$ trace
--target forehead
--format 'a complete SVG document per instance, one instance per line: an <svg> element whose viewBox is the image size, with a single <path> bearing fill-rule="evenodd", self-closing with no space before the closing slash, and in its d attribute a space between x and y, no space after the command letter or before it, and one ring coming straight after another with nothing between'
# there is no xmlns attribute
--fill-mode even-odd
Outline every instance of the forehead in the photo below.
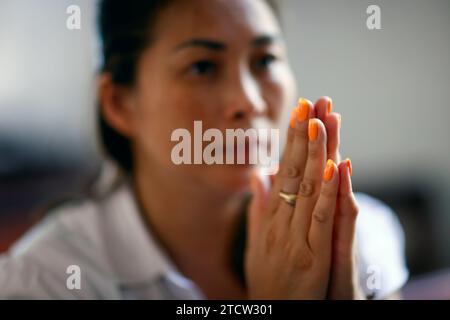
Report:
<svg viewBox="0 0 450 320"><path fill-rule="evenodd" d="M237 42L241 41L246 43L255 37L264 34L280 34L278 21L274 13L265 0L175 0L158 15L154 31L154 35L157 41L161 40L175 44L181 41L194 37L201 37L212 38L227 42Z"/></svg>

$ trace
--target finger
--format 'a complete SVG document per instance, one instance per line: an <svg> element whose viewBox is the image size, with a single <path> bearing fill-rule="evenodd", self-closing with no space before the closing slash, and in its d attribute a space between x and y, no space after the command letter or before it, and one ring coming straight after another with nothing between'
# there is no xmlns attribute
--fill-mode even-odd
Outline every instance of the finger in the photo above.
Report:
<svg viewBox="0 0 450 320"><path fill-rule="evenodd" d="M247 232L249 239L249 244L254 245L257 240L256 236L259 232L261 227L261 222L264 215L267 211L267 203L268 193L260 177L255 173L251 176L251 184L252 198L249 204L247 212L248 215Z"/></svg>
<svg viewBox="0 0 450 320"><path fill-rule="evenodd" d="M319 118L325 125L327 133L327 138L328 142L327 147L327 158L332 160L336 163L340 163L339 144L340 138L341 118L340 114L334 113L332 112L333 108L333 103L331 97L323 96L317 100L314 106L317 118Z"/></svg>
<svg viewBox="0 0 450 320"><path fill-rule="evenodd" d="M324 124L317 118L309 120L308 135L309 139L307 161L304 174L301 182L299 188L295 211L291 225L295 232L306 240L310 225L311 217L312 212L319 196L322 180L323 171L325 166L326 158L326 147L327 139Z"/></svg>
<svg viewBox="0 0 450 320"><path fill-rule="evenodd" d="M334 226L335 238L335 243L336 257L351 259L356 229L356 221L359 210L352 188L351 179L352 167L350 159L347 159L340 163L339 166L340 184L338 194L338 204L335 227Z"/></svg>
<svg viewBox="0 0 450 320"><path fill-rule="evenodd" d="M278 171L274 178L272 178L273 184L270 195L269 211L271 215L277 210L279 203L279 198L278 194L281 188L281 173L285 165L286 160L288 154L290 154L293 143L294 137L294 130L295 120L297 117L298 111L298 107L295 107L291 113L290 125L288 128L287 138L285 148L283 153Z"/></svg>
<svg viewBox="0 0 450 320"><path fill-rule="evenodd" d="M314 117L312 103L308 100L301 98L299 101L299 109L298 116L295 123L294 136L290 152L287 156L286 161L280 173L281 189L284 192L290 194L297 194L301 180L304 174L308 150L308 124L310 117ZM278 212L282 215L290 216L293 211L293 206L283 201L281 201Z"/></svg>
<svg viewBox="0 0 450 320"><path fill-rule="evenodd" d="M317 118L324 122L327 115L331 113L333 109L333 105L332 100L330 97L324 96L318 99L314 105L315 112Z"/></svg>
<svg viewBox="0 0 450 320"><path fill-rule="evenodd" d="M330 159L327 164L323 174L323 179L321 187L320 195L313 211L311 224L308 239L312 252L323 257L331 257L332 247L333 229L334 215L336 208L337 197L339 185L339 176L336 164Z"/></svg>
<svg viewBox="0 0 450 320"><path fill-rule="evenodd" d="M337 113L330 113L325 117L324 122L326 128L327 134L327 158L332 160L336 163L340 163L340 156L339 152L340 140L341 118L341 115Z"/></svg>
<svg viewBox="0 0 450 320"><path fill-rule="evenodd" d="M303 149L307 148L308 141L307 136L308 118L314 117L314 113L312 103L306 99L300 98L298 105L292 112L285 150L282 159L278 172L275 178L274 186L272 190L269 212L273 213L276 212L280 203L279 192L282 190L289 193L297 193L298 187L298 182L296 187L294 182L285 182L297 177L304 166L304 164L306 157L306 150L302 151ZM299 155L299 159L293 158L293 154ZM297 164L299 163L303 163L303 165ZM288 186L285 184L291 184Z"/></svg>

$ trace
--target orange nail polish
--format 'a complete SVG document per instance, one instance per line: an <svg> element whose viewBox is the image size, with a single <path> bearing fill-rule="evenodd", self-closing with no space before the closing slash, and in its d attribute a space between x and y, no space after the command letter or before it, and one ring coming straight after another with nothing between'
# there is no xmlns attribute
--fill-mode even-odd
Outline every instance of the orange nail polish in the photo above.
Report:
<svg viewBox="0 0 450 320"><path fill-rule="evenodd" d="M352 166L351 161L348 157L345 161L349 169L350 176L352 176Z"/></svg>
<svg viewBox="0 0 450 320"><path fill-rule="evenodd" d="M292 110L290 122L290 126L291 128L295 128L296 126L296 124L298 116L298 107L296 107Z"/></svg>
<svg viewBox="0 0 450 320"><path fill-rule="evenodd" d="M317 119L311 119L309 120L308 129L308 136L310 141L314 141L317 139L318 133L318 126Z"/></svg>
<svg viewBox="0 0 450 320"><path fill-rule="evenodd" d="M326 167L324 171L323 179L326 181L330 181L332 179L334 171L334 161L330 159L327 162Z"/></svg>
<svg viewBox="0 0 450 320"><path fill-rule="evenodd" d="M327 114L330 114L331 113L333 109L333 105L332 100L331 98L328 98L327 109Z"/></svg>
<svg viewBox="0 0 450 320"><path fill-rule="evenodd" d="M299 108L298 115L298 121L303 121L307 119L309 112L309 102L307 99L301 98L300 98L298 102L298 110Z"/></svg>

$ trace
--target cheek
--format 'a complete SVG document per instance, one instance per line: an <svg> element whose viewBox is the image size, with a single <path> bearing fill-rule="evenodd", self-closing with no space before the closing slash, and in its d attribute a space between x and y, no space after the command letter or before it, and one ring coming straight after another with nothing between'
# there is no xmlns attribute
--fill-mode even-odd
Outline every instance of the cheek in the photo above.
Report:
<svg viewBox="0 0 450 320"><path fill-rule="evenodd" d="M275 73L268 79L264 83L264 97L269 106L269 117L274 121L278 122L283 114L295 104L296 96L296 82L294 77L289 68L283 67Z"/></svg>
<svg viewBox="0 0 450 320"><path fill-rule="evenodd" d="M160 91L152 89L152 90L139 89L139 95L136 97L134 106L135 110L133 114L135 131L133 137L136 151L146 157L159 158L159 161L167 161L165 154L170 147L171 128L175 126L172 111L167 109L170 104L165 105L161 105L161 101L165 101L160 96Z"/></svg>
<svg viewBox="0 0 450 320"><path fill-rule="evenodd" d="M142 94L141 93L136 101L135 125L136 129L134 137L138 147L142 148L147 156L151 156L160 159L160 161L169 161L172 148L178 143L170 140L172 133L177 129L184 128L193 133L194 120L206 120L208 117L205 110L206 109L204 99L194 92L186 90L182 87L177 87L174 82L171 82L170 91L161 85L152 88L152 90L141 90ZM204 121L205 126L209 121Z"/></svg>
<svg viewBox="0 0 450 320"><path fill-rule="evenodd" d="M170 140L170 132L178 128L186 127L187 123L192 122L189 120L195 118L194 110L189 96L184 93L183 89L170 79L165 79L161 77L157 79L151 78L143 80L139 90L136 101L136 112L135 116L140 131L148 131L149 135L160 137L165 137L168 135Z"/></svg>

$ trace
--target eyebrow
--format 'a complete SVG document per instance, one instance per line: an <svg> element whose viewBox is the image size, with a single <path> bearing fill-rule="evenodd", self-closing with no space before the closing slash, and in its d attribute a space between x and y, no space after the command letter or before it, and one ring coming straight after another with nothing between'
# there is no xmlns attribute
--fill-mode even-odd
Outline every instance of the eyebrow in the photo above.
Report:
<svg viewBox="0 0 450 320"><path fill-rule="evenodd" d="M267 35L262 35L255 38L252 42L252 46L255 47L259 47L269 45L282 40L281 36L279 35L271 35L265 34Z"/></svg>
<svg viewBox="0 0 450 320"><path fill-rule="evenodd" d="M182 43L175 47L175 51L179 51L179 50L191 47L199 47L207 49L214 51L224 51L227 47L225 43L216 40L199 38L197 39L192 39ZM277 35L270 35L266 34L257 37L253 39L250 43L252 47L259 47L269 45L280 40L281 40L281 36Z"/></svg>

